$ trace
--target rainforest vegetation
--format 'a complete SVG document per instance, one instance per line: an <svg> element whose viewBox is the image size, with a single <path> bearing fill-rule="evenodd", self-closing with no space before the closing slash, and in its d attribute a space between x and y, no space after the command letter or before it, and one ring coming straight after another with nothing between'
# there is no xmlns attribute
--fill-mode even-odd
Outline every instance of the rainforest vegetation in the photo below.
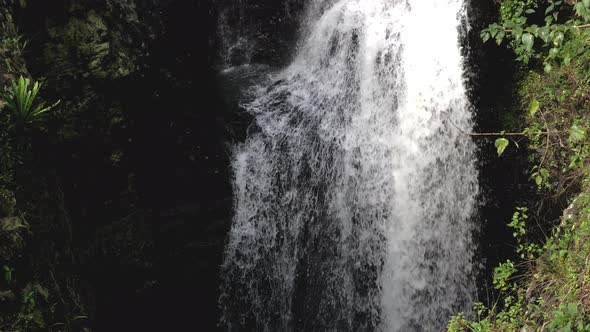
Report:
<svg viewBox="0 0 590 332"><path fill-rule="evenodd" d="M215 329L217 288L216 273L231 203L228 195L226 142L229 137L226 125L237 121L215 97L210 39L213 34L212 3L207 1L24 1L1 0L0 10L0 331L149 331L180 330L193 324L203 330Z"/></svg>
<svg viewBox="0 0 590 332"><path fill-rule="evenodd" d="M590 1L537 1L504 0L499 3L499 20L480 31L481 40L512 50L518 65L513 76L514 85L511 110L503 115L502 131L496 134L495 147L500 158L506 158L507 154L526 153L528 157L528 174L537 191L534 200L515 202L517 206L511 219L506 221L514 239L514 255L494 267L492 282L486 296L475 306L471 315L457 314L448 325L448 331L590 331L590 234L589 149L590 67Z"/></svg>

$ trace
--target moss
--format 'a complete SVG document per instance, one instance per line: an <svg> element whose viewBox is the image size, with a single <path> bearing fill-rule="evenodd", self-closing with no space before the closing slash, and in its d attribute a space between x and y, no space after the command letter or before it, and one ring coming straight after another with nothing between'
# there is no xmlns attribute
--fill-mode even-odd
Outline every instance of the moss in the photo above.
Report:
<svg viewBox="0 0 590 332"><path fill-rule="evenodd" d="M584 129L590 127L590 113L587 108L590 103L590 80L586 80L579 76L587 59L573 62L568 66L557 67L548 73L535 69L522 69L516 78L515 100L513 109L503 114L505 127L507 131L525 132L524 137L518 140L520 144L524 143L530 152L529 157L531 167L535 166L539 169L547 170L548 177L544 179L540 187L544 191L543 195L555 203L559 201L566 201L581 190L581 181L588 176L588 167L585 166L590 156L587 151L590 141L590 135L585 135L581 141L572 141L570 135L575 124ZM538 102L539 107L537 112L530 113L532 102Z"/></svg>
<svg viewBox="0 0 590 332"><path fill-rule="evenodd" d="M65 330L82 330L77 328L69 328L76 316L81 316L85 314L84 306L79 299L79 287L74 280L75 277L64 272L63 263L67 261L68 244L63 245L53 238L48 239L48 234L59 234L57 238L67 237L61 227L69 222L65 217L55 212L59 207L61 197L54 187L48 190L50 179L47 173L50 165L39 166L33 160L31 150L32 135L47 139L39 131L16 134L9 112L2 111L0 115L0 185L0 331L26 331L43 330L49 326L65 326ZM18 34L11 14L12 2L0 0L0 90L5 90L10 81L19 76L30 77L23 54L26 40ZM19 197L18 203L14 198Z"/></svg>
<svg viewBox="0 0 590 332"><path fill-rule="evenodd" d="M8 217L0 219L0 261L9 261L19 252L23 249L25 244L24 239L29 225L21 218L17 217Z"/></svg>
<svg viewBox="0 0 590 332"><path fill-rule="evenodd" d="M19 35L15 26L11 11L9 9L10 7L4 1L0 1L0 87L4 86L7 81L19 76L28 76L28 72L24 63L23 54L25 43L21 35Z"/></svg>
<svg viewBox="0 0 590 332"><path fill-rule="evenodd" d="M129 48L123 45L122 36L106 22L104 16L94 11L88 11L80 17L73 16L64 26L53 26L48 29L51 41L45 45L43 56L44 61L50 68L50 76L55 79L62 80L91 77L98 79L115 79L129 75L135 68L135 56Z"/></svg>
<svg viewBox="0 0 590 332"><path fill-rule="evenodd" d="M13 193L11 191L4 189L0 189L0 218L8 217L13 215L15 208L16 204L16 200Z"/></svg>

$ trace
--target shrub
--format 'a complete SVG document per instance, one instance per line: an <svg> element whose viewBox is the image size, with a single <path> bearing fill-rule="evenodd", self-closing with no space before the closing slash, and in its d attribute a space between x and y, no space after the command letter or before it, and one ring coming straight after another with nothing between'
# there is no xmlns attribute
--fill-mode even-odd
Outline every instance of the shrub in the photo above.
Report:
<svg viewBox="0 0 590 332"><path fill-rule="evenodd" d="M57 105L59 101L47 107L45 102L40 100L39 94L42 84L34 80L34 82L27 78L20 76L17 82L13 82L12 86L9 92L3 95L2 98L6 103L6 107L11 110L16 121L20 124L28 124L42 119L45 114Z"/></svg>

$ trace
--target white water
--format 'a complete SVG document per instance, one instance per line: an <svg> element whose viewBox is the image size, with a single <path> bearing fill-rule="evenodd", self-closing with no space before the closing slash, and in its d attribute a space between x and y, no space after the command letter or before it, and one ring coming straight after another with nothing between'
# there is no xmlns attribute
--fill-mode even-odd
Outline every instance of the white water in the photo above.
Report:
<svg viewBox="0 0 590 332"><path fill-rule="evenodd" d="M293 331L328 330L441 331L452 313L464 309L471 303L474 291L473 254L474 215L478 189L473 142L455 127L471 130L472 120L463 79L464 69L459 41L464 7L463 0L342 0L338 1L315 1L309 6L305 31L297 56L289 67L275 75L272 84L253 91L255 100L244 106L255 116L259 131L235 148L233 164L235 213L222 268L221 323L229 330Z"/></svg>

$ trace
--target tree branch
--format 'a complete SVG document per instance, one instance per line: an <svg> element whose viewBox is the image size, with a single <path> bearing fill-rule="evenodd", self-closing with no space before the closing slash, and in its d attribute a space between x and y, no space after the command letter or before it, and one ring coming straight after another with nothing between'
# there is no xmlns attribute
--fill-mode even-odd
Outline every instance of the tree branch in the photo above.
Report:
<svg viewBox="0 0 590 332"><path fill-rule="evenodd" d="M581 29L586 28L590 28L590 24L584 24L580 25L576 25L572 26L574 28ZM504 29L505 32L511 32L509 33L513 32L513 29Z"/></svg>

